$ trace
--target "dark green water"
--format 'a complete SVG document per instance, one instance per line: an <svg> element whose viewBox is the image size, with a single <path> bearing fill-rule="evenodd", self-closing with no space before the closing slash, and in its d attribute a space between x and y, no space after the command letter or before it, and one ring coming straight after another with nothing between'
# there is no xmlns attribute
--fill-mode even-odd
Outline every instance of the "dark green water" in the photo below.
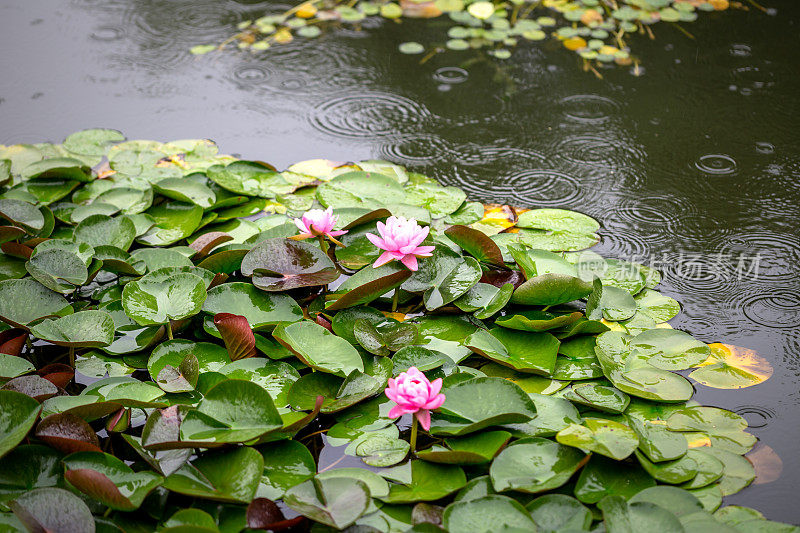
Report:
<svg viewBox="0 0 800 533"><path fill-rule="evenodd" d="M735 11L705 15L687 27L697 38L692 40L668 25L655 26L656 41L640 37L630 43L643 60L644 76L636 77L626 68L605 71L602 81L580 70L576 57L553 43L525 44L507 61L485 61L469 52L450 52L420 66L417 58L398 54L395 47L413 32L443 33L437 21L408 24L367 24L362 32L342 30L313 41L300 41L256 55L234 50L194 59L187 51L191 45L224 40L234 23L288 7L272 2L253 3L216 0L84 1L0 2L0 143L61 141L66 134L86 127L114 127L137 139L214 138L226 151L284 166L299 160L320 157L342 160L381 156L464 188L476 199L525 206L565 207L588 213L603 222L603 239L596 252L658 266L666 275L661 290L679 300L686 309L672 324L707 342L724 342L755 349L772 363L776 373L765 384L735 392L698 387L697 401L737 411L748 419L760 442L750 456L760 473L756 484L726 501L760 508L772 520L800 523L796 487L800 477L800 161L800 63L797 58L800 6L795 0L763 0L776 14Z"/></svg>

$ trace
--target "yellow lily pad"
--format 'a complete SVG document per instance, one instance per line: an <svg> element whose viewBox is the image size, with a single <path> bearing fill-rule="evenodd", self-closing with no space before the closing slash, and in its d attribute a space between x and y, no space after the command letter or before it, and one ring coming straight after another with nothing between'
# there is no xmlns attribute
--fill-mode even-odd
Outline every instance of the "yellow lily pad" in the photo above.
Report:
<svg viewBox="0 0 800 533"><path fill-rule="evenodd" d="M773 367L768 361L753 350L737 346L718 343L708 345L712 351L712 355L690 374L690 378L706 386L723 389L736 389L754 386L767 380L773 373Z"/></svg>

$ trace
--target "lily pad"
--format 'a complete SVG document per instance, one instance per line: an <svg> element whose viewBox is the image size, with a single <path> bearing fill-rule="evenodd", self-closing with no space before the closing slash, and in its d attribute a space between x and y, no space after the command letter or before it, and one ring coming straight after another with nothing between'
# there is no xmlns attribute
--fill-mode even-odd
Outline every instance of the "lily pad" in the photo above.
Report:
<svg viewBox="0 0 800 533"><path fill-rule="evenodd" d="M297 441L290 440L267 444L259 448L264 460L264 469L260 484L257 491L257 496L276 500L282 498L287 490L313 477L316 472L316 464L313 457L306 446Z"/></svg>
<svg viewBox="0 0 800 533"><path fill-rule="evenodd" d="M12 279L0 281L0 319L13 326L26 329L27 324L42 318L52 316L62 316L73 312L72 307L62 295L48 289L33 279Z"/></svg>
<svg viewBox="0 0 800 533"><path fill-rule="evenodd" d="M727 410L711 407L697 406L684 408L673 413L667 420L667 428L673 431L695 431L703 433L710 439L712 446L720 449L741 455L749 451L755 444L757 438L743 430L747 429L747 422L740 416Z"/></svg>
<svg viewBox="0 0 800 533"><path fill-rule="evenodd" d="M284 503L297 512L312 519L337 529L343 529L351 525L366 511L370 501L370 494L368 485L358 479L343 477L333 478L313 478L289 489L284 496Z"/></svg>
<svg viewBox="0 0 800 533"><path fill-rule="evenodd" d="M185 495L232 503L249 503L256 493L260 479L263 474L264 462L260 453L253 448L245 446L229 450L209 452L183 466L182 468L167 477L163 485L166 489ZM230 475L235 471L235 476Z"/></svg>
<svg viewBox="0 0 800 533"><path fill-rule="evenodd" d="M267 239L254 247L244 256L241 266L242 274L252 278L254 285L262 290L273 291L281 291L294 288L327 284L339 278L339 273L333 263L322 250L310 244L286 239Z"/></svg>
<svg viewBox="0 0 800 533"><path fill-rule="evenodd" d="M620 461L631 455L639 444L638 436L627 426L616 421L594 418L585 418L581 425L573 424L562 430L556 435L556 439L560 443L600 454Z"/></svg>
<svg viewBox="0 0 800 533"><path fill-rule="evenodd" d="M504 328L494 328L490 331L478 330L465 340L465 345L475 352L487 358L521 372L527 372L550 376L554 371L559 341L549 333L541 332L535 333L523 331L516 331Z"/></svg>
<svg viewBox="0 0 800 533"><path fill-rule="evenodd" d="M104 311L96 310L87 310L72 314L53 320L46 320L31 328L31 333L41 339L61 346L80 347L97 347L108 346L114 339L114 322L110 314Z"/></svg>
<svg viewBox="0 0 800 533"><path fill-rule="evenodd" d="M608 496L620 497L627 499L645 489L656 485L655 480L636 463L618 462L598 455L592 457L588 464L584 467L577 481L574 491L575 495L581 502L589 504L596 503Z"/></svg>
<svg viewBox="0 0 800 533"><path fill-rule="evenodd" d="M303 314L299 305L289 295L263 292L249 283L235 282L233 283L225 283L209 290L207 297L203 305L203 311L212 314L227 312L245 316L253 329L269 329L281 322L294 322L303 318Z"/></svg>
<svg viewBox="0 0 800 533"><path fill-rule="evenodd" d="M364 371L363 361L355 348L345 340L332 334L329 330L313 322L306 320L287 325L282 324L276 327L273 333L274 338L293 353L306 364L320 371L334 374L345 377L355 370Z"/></svg>
<svg viewBox="0 0 800 533"><path fill-rule="evenodd" d="M488 377L471 379L456 384L443 390L446 396L445 402L439 410L432 415L431 433L435 435L457 436L471 433L490 426L511 423L525 422L533 418L536 414L535 406L527 395L515 384L505 379Z"/></svg>
<svg viewBox="0 0 800 533"><path fill-rule="evenodd" d="M490 495L485 497L455 502L446 508L443 517L443 525L449 531L466 531L477 532L507 530L531 531L535 529L536 525L529 514L521 504L509 497L498 495Z"/></svg>
<svg viewBox="0 0 800 533"><path fill-rule="evenodd" d="M231 379L218 383L205 393L196 410L190 410L183 419L180 428L180 436L182 441L193 443L198 446L207 446L211 447L229 443L246 442L282 427L283 423L268 392L260 386L248 381ZM234 411L230 407L234 402L237 407Z"/></svg>
<svg viewBox="0 0 800 533"><path fill-rule="evenodd" d="M411 460L411 482L404 484L397 484L391 485L389 495L381 499L386 503L397 504L437 500L446 496L462 488L467 481L463 470L459 466L437 464L419 460Z"/></svg>
<svg viewBox="0 0 800 533"><path fill-rule="evenodd" d="M83 242L95 247L104 246L113 246L127 252L137 234L136 227L133 221L126 216L110 217L104 215L96 214L83 219L74 230L74 241Z"/></svg>
<svg viewBox="0 0 800 533"><path fill-rule="evenodd" d="M111 508L124 511L131 511L139 508L145 498L149 493L163 482L164 478L157 474L145 471L135 472L123 462L112 455L99 452L78 452L63 459L65 470L64 478L73 486L88 496L97 500Z"/></svg>
<svg viewBox="0 0 800 533"><path fill-rule="evenodd" d="M96 527L93 515L85 503L79 497L67 490L53 487L35 489L20 496L11 502L9 506L21 523L30 531L94 532Z"/></svg>
<svg viewBox="0 0 800 533"><path fill-rule="evenodd" d="M557 488L565 484L579 468L585 464L589 456L575 448L563 445L544 438L534 437L519 440L505 449L495 458L490 468L490 475L493 487L498 491L512 490L530 493L537 493Z"/></svg>
<svg viewBox="0 0 800 533"><path fill-rule="evenodd" d="M41 408L38 401L22 393L8 390L0 390L0 413L2 413L0 428L0 457L4 456L23 440L38 418Z"/></svg>
<svg viewBox="0 0 800 533"><path fill-rule="evenodd" d="M592 522L592 512L575 498L562 494L548 494L539 497L529 503L526 507L537 526L542 529L549 531L570 530L570 529L583 531L588 530Z"/></svg>
<svg viewBox="0 0 800 533"><path fill-rule="evenodd" d="M417 453L417 457L426 461L438 463L467 465L488 463L496 456L509 440L511 433L504 431L487 431L460 438L445 439L444 446L435 445L431 448Z"/></svg>
<svg viewBox="0 0 800 533"><path fill-rule="evenodd" d="M711 352L709 358L699 364L697 369L689 374L689 378L709 387L725 389L737 389L756 385L765 381L773 374L773 367L768 361L753 350L733 345L715 343L709 345Z"/></svg>
<svg viewBox="0 0 800 533"><path fill-rule="evenodd" d="M141 325L147 325L164 324L171 320L179 320L197 314L200 310L207 296L205 284L201 278L193 274L187 273L179 273L165 279L156 271L145 276L140 279L128 283L123 290L122 299L122 305L128 315Z"/></svg>

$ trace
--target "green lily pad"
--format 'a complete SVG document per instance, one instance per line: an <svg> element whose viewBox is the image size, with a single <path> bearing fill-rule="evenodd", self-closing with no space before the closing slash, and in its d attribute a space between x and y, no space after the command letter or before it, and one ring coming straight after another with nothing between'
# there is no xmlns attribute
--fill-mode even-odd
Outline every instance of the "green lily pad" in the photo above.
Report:
<svg viewBox="0 0 800 533"><path fill-rule="evenodd" d="M526 305L542 305L549 306L567 303L586 296L592 292L592 286L579 278L562 274L553 273L534 276L529 279L515 290L511 299L511 303Z"/></svg>
<svg viewBox="0 0 800 533"><path fill-rule="evenodd" d="M681 309L680 304L672 298L654 290L646 289L634 296L637 307L637 312L652 318L657 323L666 322L679 314Z"/></svg>
<svg viewBox="0 0 800 533"><path fill-rule="evenodd" d="M490 426L511 423L527 422L536 415L535 406L527 395L515 384L505 379L487 377L471 379L456 384L443 390L446 396L445 402L439 410L432 415L431 433L435 435L457 436L477 431Z"/></svg>
<svg viewBox="0 0 800 533"><path fill-rule="evenodd" d="M200 310L207 296L205 284L201 278L193 274L185 273L179 273L165 278L157 271L125 285L122 296L122 304L125 312L139 324L144 326L149 325L164 324L171 320L179 320L197 314Z"/></svg>
<svg viewBox="0 0 800 533"><path fill-rule="evenodd" d="M564 397L577 404L592 407L599 411L615 414L620 414L624 412L630 401L629 396L623 392L613 387L606 386L595 383L587 383L585 384L576 384L568 391L564 392Z"/></svg>
<svg viewBox="0 0 800 533"><path fill-rule="evenodd" d="M325 399L320 410L325 413L338 412L364 399L374 395L383 390L392 372L392 362L386 358L377 358L375 363L370 366L371 373L365 373L354 369L345 379L327 373L318 372L305 375L295 382L290 389L288 399L290 404L296 408L306 410L313 409L317 396L323 395Z"/></svg>
<svg viewBox="0 0 800 533"><path fill-rule="evenodd" d="M287 490L313 477L316 472L316 462L307 447L297 441L289 440L267 444L259 448L264 460L264 470L256 496L276 500L282 498Z"/></svg>
<svg viewBox="0 0 800 533"><path fill-rule="evenodd" d="M703 433L709 438L713 447L741 455L749 451L755 444L756 438L745 431L748 423L740 416L727 410L711 407L696 406L684 408L673 413L667 420L667 428L673 431L694 431Z"/></svg>
<svg viewBox="0 0 800 533"><path fill-rule="evenodd" d="M498 491L512 490L530 493L537 493L557 488L565 484L574 473L585 463L589 456L572 447L563 445L544 438L534 437L519 440L505 449L495 458L490 468L490 475L493 487Z"/></svg>
<svg viewBox="0 0 800 533"><path fill-rule="evenodd" d="M45 220L41 211L31 203L21 200L10 198L0 198L0 217L10 222L13 226L17 226L22 228L28 232L34 234L42 230L45 225Z"/></svg>
<svg viewBox="0 0 800 533"><path fill-rule="evenodd" d="M445 233L449 238L465 251L479 261L490 264L501 266L505 265L500 248L487 235L480 231L465 226L455 225L447 229Z"/></svg>
<svg viewBox="0 0 800 533"><path fill-rule="evenodd" d="M281 291L293 288L328 284L339 277L339 273L332 262L322 250L308 243L283 239L267 239L254 247L243 258L241 268L242 274L252 278L254 285L262 290L273 291Z"/></svg>
<svg viewBox="0 0 800 533"><path fill-rule="evenodd" d="M463 470L459 466L437 464L419 460L411 460L411 479L409 483L391 485L389 495L381 499L386 503L395 504L437 500L446 496L462 488L467 481Z"/></svg>
<svg viewBox="0 0 800 533"><path fill-rule="evenodd" d="M236 282L222 284L209 290L207 297L203 305L203 311L212 314L227 312L245 316L253 329L265 329L273 327L281 322L293 322L303 319L303 313L298 304L288 295L272 293L267 293L258 289L249 283Z"/></svg>
<svg viewBox="0 0 800 533"><path fill-rule="evenodd" d="M622 497L627 500L642 490L657 485L654 479L636 463L618 462L598 455L592 457L588 464L584 467L577 481L574 491L576 497L582 502L588 504L596 503L608 496Z"/></svg>
<svg viewBox="0 0 800 533"><path fill-rule="evenodd" d="M514 287L512 283L507 283L499 288L493 285L479 282L471 287L466 293L453 302L461 310L467 312L472 312L477 319L487 319L499 312L509 301L513 293Z"/></svg>
<svg viewBox="0 0 800 533"><path fill-rule="evenodd" d="M374 325L369 320L359 319L354 322L353 334L362 348L374 355L385 356L406 346L417 343L418 328L412 323L391 323L383 325L379 328Z"/></svg>
<svg viewBox="0 0 800 533"><path fill-rule="evenodd" d="M76 154L92 156L100 156L105 155L109 147L114 144L125 140L125 136L120 131L109 129L87 129L70 134L66 137L63 144L64 148Z"/></svg>
<svg viewBox="0 0 800 533"><path fill-rule="evenodd" d="M631 503L626 502L624 498L617 496L609 496L597 504L602 511L604 520L610 531L643 531L656 530L666 533L679 533L686 530L674 514L655 504L643 501Z"/></svg>
<svg viewBox="0 0 800 533"><path fill-rule="evenodd" d="M488 463L496 456L509 440L511 433L504 431L487 431L460 438L444 439L444 446L435 445L431 448L417 453L417 457L426 461L438 463L467 465Z"/></svg>
<svg viewBox="0 0 800 533"><path fill-rule="evenodd" d="M286 194L293 191L294 187L286 181L280 173L260 163L253 161L235 161L225 166L217 165L210 167L207 172L208 178L224 189L234 193L250 196L256 196L262 198L274 198L279 194Z"/></svg>
<svg viewBox="0 0 800 533"><path fill-rule="evenodd" d="M65 470L64 478L73 486L88 496L97 500L111 508L124 511L131 511L139 508L146 496L164 481L163 477L157 474L145 471L135 472L122 461L112 455L99 452L78 452L63 459Z"/></svg>
<svg viewBox="0 0 800 533"><path fill-rule="evenodd" d="M38 418L41 408L38 401L22 393L8 390L0 390L0 427L0 457L4 456L23 440Z"/></svg>
<svg viewBox="0 0 800 533"><path fill-rule="evenodd" d="M682 487L686 489L698 489L709 485L719 480L722 475L724 468L724 464L715 457L707 453L702 449L690 449L686 455L695 462L696 474L693 478L683 483Z"/></svg>
<svg viewBox="0 0 800 533"><path fill-rule="evenodd" d="M545 331L568 326L578 321L583 315L579 312L573 312L565 314L556 314L545 312L538 310L530 310L507 315L496 320L495 324L499 325L505 328L513 329L523 331L536 332Z"/></svg>
<svg viewBox="0 0 800 533"><path fill-rule="evenodd" d="M180 435L182 441L194 443L200 446L214 446L229 443L246 442L282 427L283 423L268 392L257 384L242 380L226 380L217 384L207 391L195 410L188 411L181 424ZM230 409L235 402L236 410Z"/></svg>
<svg viewBox="0 0 800 533"><path fill-rule="evenodd" d="M368 485L358 479L343 477L333 478L313 478L289 489L284 496L284 503L293 510L316 521L337 529L343 529L354 523L367 509L370 503L370 494Z"/></svg>
<svg viewBox="0 0 800 533"><path fill-rule="evenodd" d="M627 422L628 426L635 431L640 441L639 448L650 461L657 463L673 461L681 458L686 454L688 447L685 439L682 435L669 431L663 423L655 423L660 421L652 421L639 416L633 411L628 413Z"/></svg>
<svg viewBox="0 0 800 533"><path fill-rule="evenodd" d="M652 366L647 351L631 350L631 337L619 332L609 331L598 336L595 352L605 375L617 388L628 394L650 400L666 402L682 402L688 400L693 395L693 388L686 379L677 374Z"/></svg>
<svg viewBox="0 0 800 533"><path fill-rule="evenodd" d="M631 349L639 358L646 358L648 363L654 367L666 370L681 370L689 368L701 363L711 356L711 349L704 343L695 339L690 335L681 331L670 329L652 329L639 334L631 340Z"/></svg>
<svg viewBox="0 0 800 533"><path fill-rule="evenodd" d="M399 287L414 273L394 262L375 268L364 268L353 275L339 287L339 291L347 291L336 299L325 308L330 311L338 310L370 303L378 298Z"/></svg>
<svg viewBox="0 0 800 533"><path fill-rule="evenodd" d="M110 314L104 311L96 310L87 310L68 315L54 320L46 320L31 328L31 333L36 337L61 346L80 347L98 347L110 345L114 339L114 322Z"/></svg>
<svg viewBox="0 0 800 533"><path fill-rule="evenodd" d="M402 285L403 290L411 292L423 292L423 301L428 310L433 310L455 301L480 280L482 272L478 261L470 257L465 258L448 248L437 246L430 257L422 260L417 271Z"/></svg>
<svg viewBox="0 0 800 533"><path fill-rule="evenodd" d="M543 332L534 333L523 331L516 331L500 327L489 330L478 330L467 338L464 342L471 350L495 362L512 368L517 371L534 373L542 375L551 375L555 367L558 347L560 343L553 335Z"/></svg>
<svg viewBox="0 0 800 533"><path fill-rule="evenodd" d="M398 464L406 458L410 449L410 444L406 441L392 436L380 434L370 435L366 434L363 438L356 440L357 444L354 451L356 455L361 457L365 464L375 467L387 467Z"/></svg>
<svg viewBox="0 0 800 533"><path fill-rule="evenodd" d="M242 447L229 450L209 452L190 462L166 478L163 486L168 490L185 495L231 503L248 503L253 499L263 474L264 460L258 451L250 447Z"/></svg>
<svg viewBox="0 0 800 533"><path fill-rule="evenodd" d="M83 182L87 182L92 180L91 172L88 166L78 159L63 157L57 157L42 160L31 164L24 168L21 173L21 177L24 181L45 178L63 178Z"/></svg>
<svg viewBox="0 0 800 533"><path fill-rule="evenodd" d="M4 354L0 354L0 379L5 380L11 379L35 371L35 366L29 361L21 357Z"/></svg>
<svg viewBox="0 0 800 533"><path fill-rule="evenodd" d="M343 338L335 336L325 328L311 321L306 320L287 325L283 324L276 327L273 333L274 338L293 353L306 364L317 370L334 374L345 377L355 370L364 371L363 361L355 348Z"/></svg>
<svg viewBox="0 0 800 533"><path fill-rule="evenodd" d="M85 503L79 497L67 490L53 487L35 489L20 496L11 502L9 506L19 520L25 526L28 531L57 531L76 532L81 531L88 532L95 531L95 523L93 515Z"/></svg>
<svg viewBox="0 0 800 533"><path fill-rule="evenodd" d="M216 196L211 189L201 182L186 178L167 178L159 181L153 185L154 191L163 196L182 202L189 203L193 203L205 209L210 208L216 201Z"/></svg>
<svg viewBox="0 0 800 533"><path fill-rule="evenodd" d="M83 242L95 247L104 246L114 246L124 251L128 250L132 244L137 234L136 227L133 221L126 216L110 217L98 214L89 216L81 221L74 230L74 241Z"/></svg>
<svg viewBox="0 0 800 533"><path fill-rule="evenodd" d="M446 508L443 517L443 525L449 531L463 531L480 532L489 531L531 531L535 530L536 525L524 507L518 502L508 497L499 495L490 495L485 497L455 502Z"/></svg>
<svg viewBox="0 0 800 533"><path fill-rule="evenodd" d="M732 452L712 446L713 447L702 449L704 453L709 454L719 460L723 465L723 471L722 476L717 482L723 496L728 496L737 493L752 483L756 476L755 469L748 459Z"/></svg>
<svg viewBox="0 0 800 533"><path fill-rule="evenodd" d="M595 320L604 318L611 321L616 321L625 320L633 317L637 310L637 306L636 302L629 292L614 286L604 286L600 280L596 278L593 283L593 290L587 301L586 314L587 318Z"/></svg>
<svg viewBox="0 0 800 533"><path fill-rule="evenodd" d="M691 456L687 454L678 459L656 463L652 462L642 453L637 449L635 453L641 465L653 478L664 483L677 484L688 481L696 477L698 473L696 461Z"/></svg>
<svg viewBox="0 0 800 533"><path fill-rule="evenodd" d="M546 531L573 530L585 531L589 529L592 522L592 512L575 498L562 494L549 494L539 497L527 504L526 507L537 526Z"/></svg>
<svg viewBox="0 0 800 533"><path fill-rule="evenodd" d="M63 249L51 249L33 255L25 266L29 274L47 288L63 294L69 294L73 292L87 281L89 272L84 262L75 254Z"/></svg>
<svg viewBox="0 0 800 533"><path fill-rule="evenodd" d="M0 319L14 327L20 327L26 329L26 325L41 318L51 316L62 316L72 312L72 307L62 295L48 289L33 279L12 279L0 281Z"/></svg>
<svg viewBox="0 0 800 533"><path fill-rule="evenodd" d="M144 234L138 237L137 241L143 244L151 246L166 246L186 238L193 234L200 226L203 215L203 208L192 203L178 202L165 202L147 210L146 214L153 218L155 225Z"/></svg>
<svg viewBox="0 0 800 533"><path fill-rule="evenodd" d="M352 207L361 207L369 209L378 209L390 204L401 203L405 198L405 193L398 181L383 174L372 172L357 171L339 174L331 180L318 185L316 192L317 198L323 206L336 209Z"/></svg>
<svg viewBox="0 0 800 533"><path fill-rule="evenodd" d="M582 425L573 424L562 430L556 435L556 439L559 443L594 452L620 461L631 455L639 444L638 436L627 426L616 421L594 418L585 418Z"/></svg>

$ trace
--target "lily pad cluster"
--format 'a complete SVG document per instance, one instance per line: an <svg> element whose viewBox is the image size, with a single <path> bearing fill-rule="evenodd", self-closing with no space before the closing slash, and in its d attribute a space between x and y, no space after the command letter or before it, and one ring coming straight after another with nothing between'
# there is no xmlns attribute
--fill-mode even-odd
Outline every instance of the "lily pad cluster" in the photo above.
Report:
<svg viewBox="0 0 800 533"><path fill-rule="evenodd" d="M357 28L369 18L382 18L397 22L410 18L447 18L447 29L438 42L422 43L412 40L399 45L399 52L406 54L424 54L425 58L446 50L482 49L500 60L509 58L514 47L521 42L554 39L562 43L563 47L579 55L587 66L614 63L626 65L634 62L628 42L633 34L646 34L653 38L652 25L661 22L676 24L694 22L702 12L726 10L732 5L728 0L515 0L509 2L494 0L360 0L349 2L334 0L307 0L284 12L243 21L238 26L239 32L221 44L200 44L191 49L193 54L202 55L234 43L241 49L261 51L276 45L290 43L296 38L314 38L322 34L323 29L344 25Z"/></svg>
<svg viewBox="0 0 800 533"><path fill-rule="evenodd" d="M736 389L764 382L773 370L757 353L735 346L705 343L668 325L681 306L657 289L660 274L647 267L586 251L598 241L599 222L573 211L485 205L469 201L464 192L385 161L305 161L280 171L266 163L220 155L211 140L129 141L115 130L87 130L70 135L62 144L0 146L0 531L169 531L237 532L247 530L456 531L799 531L795 526L770 522L754 509L722 505L723 498L747 487L756 475L746 456L756 442L740 415L693 401L694 385ZM413 367L443 382L444 405L432 412L430 430L410 446L411 415L391 419L392 402L384 393L388 380ZM391 215L413 218L430 228L424 245L435 247L414 272L396 261L373 268L380 251L364 236ZM333 209L341 241L299 240L293 218L320 206Z"/></svg>

